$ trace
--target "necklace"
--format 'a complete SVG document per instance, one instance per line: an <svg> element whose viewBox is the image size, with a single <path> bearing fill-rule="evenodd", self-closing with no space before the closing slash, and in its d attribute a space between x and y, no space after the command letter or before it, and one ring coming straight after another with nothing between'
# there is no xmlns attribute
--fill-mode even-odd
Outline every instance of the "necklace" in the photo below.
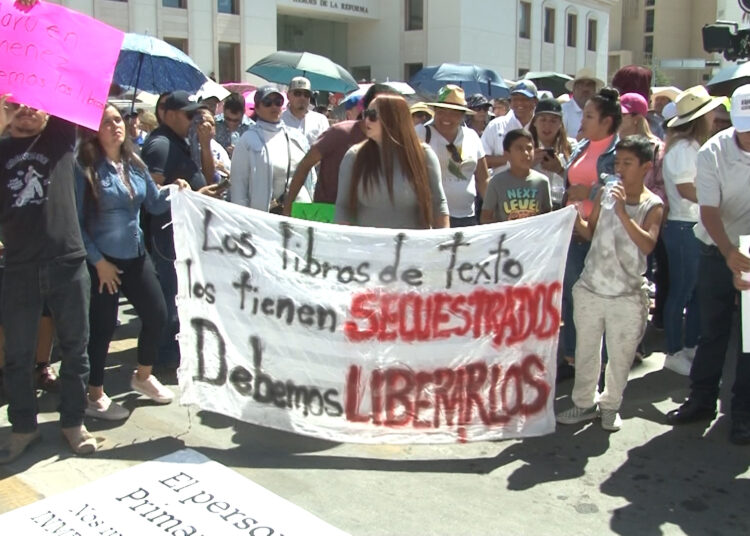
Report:
<svg viewBox="0 0 750 536"><path fill-rule="evenodd" d="M25 160L29 155L34 146L35 146L41 135L41 131L32 141L25 151L23 153L21 157L21 161Z"/></svg>

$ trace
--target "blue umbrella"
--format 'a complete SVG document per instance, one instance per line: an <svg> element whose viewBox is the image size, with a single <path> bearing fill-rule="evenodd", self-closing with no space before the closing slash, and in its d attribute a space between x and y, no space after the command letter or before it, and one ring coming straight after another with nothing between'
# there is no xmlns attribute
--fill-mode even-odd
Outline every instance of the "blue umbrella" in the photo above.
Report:
<svg viewBox="0 0 750 536"><path fill-rule="evenodd" d="M503 79L496 71L471 64L463 64L443 63L436 66L429 66L422 69L412 77L409 83L415 90L430 94L437 94L440 88L447 84L454 84L463 88L467 97L476 93L480 93L488 98L508 98L510 94L509 90Z"/></svg>
<svg viewBox="0 0 750 536"><path fill-rule="evenodd" d="M126 32L119 57L115 67L113 81L119 85L156 94L178 90L185 90L193 93L198 91L208 79L190 57L175 47L159 39L152 36L130 33Z"/></svg>
<svg viewBox="0 0 750 536"><path fill-rule="evenodd" d="M345 93L358 87L357 83L348 71L328 58L318 55L306 52L277 51L263 58L248 68L247 72L258 76L272 82L288 85L292 78L299 76L303 76L309 79L313 90L329 91Z"/></svg>

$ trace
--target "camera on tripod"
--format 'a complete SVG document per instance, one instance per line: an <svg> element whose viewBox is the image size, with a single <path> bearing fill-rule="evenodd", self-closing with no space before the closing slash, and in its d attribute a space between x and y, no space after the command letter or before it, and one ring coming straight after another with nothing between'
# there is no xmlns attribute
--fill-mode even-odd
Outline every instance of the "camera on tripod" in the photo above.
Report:
<svg viewBox="0 0 750 536"><path fill-rule="evenodd" d="M719 52L729 61L750 58L750 28L739 30L737 22L723 21L717 21L713 24L704 25L702 29L703 47L706 52ZM740 8L746 13L750 13L750 0L738 0Z"/></svg>

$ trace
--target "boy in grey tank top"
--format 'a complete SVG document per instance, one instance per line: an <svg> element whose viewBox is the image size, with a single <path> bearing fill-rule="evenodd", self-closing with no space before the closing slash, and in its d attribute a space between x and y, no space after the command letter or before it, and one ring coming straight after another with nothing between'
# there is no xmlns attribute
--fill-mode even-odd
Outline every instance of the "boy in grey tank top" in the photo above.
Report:
<svg viewBox="0 0 750 536"><path fill-rule="evenodd" d="M645 330L649 306L645 274L647 256L655 246L662 220L663 204L660 198L645 187L643 181L653 162L655 148L644 136L628 136L616 144L615 169L622 179L608 192L608 188L601 188L588 222L578 218L576 226L579 233L592 241L582 274L573 288L574 318L578 339L575 358L575 383L572 395L574 407L556 415L560 424L573 424L600 416L604 430L618 431L622 423L618 412L636 350ZM601 365L601 345L605 331L608 356L605 372L605 389L597 398L597 387Z"/></svg>

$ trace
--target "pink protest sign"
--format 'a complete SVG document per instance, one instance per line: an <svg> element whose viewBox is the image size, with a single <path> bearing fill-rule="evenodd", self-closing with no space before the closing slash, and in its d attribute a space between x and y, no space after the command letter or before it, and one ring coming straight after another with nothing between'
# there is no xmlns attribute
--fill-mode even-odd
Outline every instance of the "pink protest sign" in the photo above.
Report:
<svg viewBox="0 0 750 536"><path fill-rule="evenodd" d="M29 8L8 0L0 0L0 94L11 93L13 101L20 102L93 129L98 129L108 94L114 69L124 36L123 32L87 16L51 3L39 2Z"/></svg>

